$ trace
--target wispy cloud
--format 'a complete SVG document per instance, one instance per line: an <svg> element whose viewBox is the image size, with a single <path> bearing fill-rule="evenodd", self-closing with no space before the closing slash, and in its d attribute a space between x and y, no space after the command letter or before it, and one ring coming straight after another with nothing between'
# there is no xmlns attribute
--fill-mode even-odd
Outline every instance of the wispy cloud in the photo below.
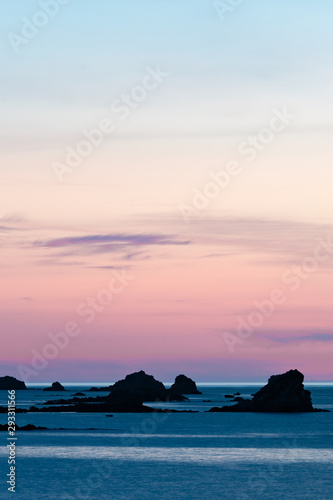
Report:
<svg viewBox="0 0 333 500"><path fill-rule="evenodd" d="M84 266L85 268L89 269L93 269L110 270L129 270L133 268L132 266L126 266L107 265L103 266Z"/></svg>
<svg viewBox="0 0 333 500"><path fill-rule="evenodd" d="M333 235L333 225L291 220L277 220L261 218L231 217L207 217L191 223L187 233L194 244L210 245L212 249L217 246L223 249L223 253L254 254L261 255L259 262L264 263L270 263L273 257L275 264L283 262L283 264L296 263L301 259L312 254L319 238L324 239ZM324 267L330 266L329 261Z"/></svg>
<svg viewBox="0 0 333 500"><path fill-rule="evenodd" d="M8 213L1 217L0 220L1 223L19 223L27 220L27 216L24 214L20 212L15 212L11 213Z"/></svg>
<svg viewBox="0 0 333 500"><path fill-rule="evenodd" d="M304 330L287 329L283 331L268 330L262 332L258 332L257 338L260 338L260 342L265 341L271 342L275 344L295 344L297 345L312 341L328 343L333 341L333 334L331 331L323 330L321 331Z"/></svg>
<svg viewBox="0 0 333 500"><path fill-rule="evenodd" d="M333 226L329 224L291 220L261 218L220 216L208 215L185 226L181 221L170 214L159 215L148 214L137 221L135 217L120 221L112 221L112 231L109 224L106 220L97 231L89 227L52 227L29 222L23 224L0 224L0 236L2 240L2 246L39 251L39 261L43 259L55 259L54 265L68 261L73 265L80 265L82 257L91 258L95 256L112 254L117 261L144 261L155 257L163 258L152 249L173 247L172 258L183 255L181 248L191 244L191 259L227 259L235 256L244 257L253 265L279 265L288 266L300 263L303 259L312 255L318 239L327 240L333 233ZM90 260L82 264L92 266L108 266L110 262L94 262ZM333 259L328 259L320 264L322 269L332 269ZM157 226L161 232L153 231ZM118 265L118 262L111 262L111 265ZM15 235L15 229L21 230ZM71 262L74 257L76 262Z"/></svg>
<svg viewBox="0 0 333 500"><path fill-rule="evenodd" d="M72 266L79 267L86 267L86 262L84 261L76 261L78 260L73 261L69 261L61 260L57 258L51 258L47 259L41 259L37 261L37 264L43 266L57 266L61 265L62 267L64 266L68 266L68 267Z"/></svg>
<svg viewBox="0 0 333 500"><path fill-rule="evenodd" d="M35 241L33 244L34 247L61 249L70 248L77 249L81 249L84 254L96 254L112 252L121 250L127 247L142 247L154 245L187 245L191 242L188 240L181 240L169 235L153 234L127 234L115 233L117 234L93 235L88 235L76 237L69 237L54 239L43 241Z"/></svg>
<svg viewBox="0 0 333 500"><path fill-rule="evenodd" d="M333 333L311 333L303 335L296 337L272 337L271 340L277 343L287 344L294 343L301 343L307 341L333 342Z"/></svg>

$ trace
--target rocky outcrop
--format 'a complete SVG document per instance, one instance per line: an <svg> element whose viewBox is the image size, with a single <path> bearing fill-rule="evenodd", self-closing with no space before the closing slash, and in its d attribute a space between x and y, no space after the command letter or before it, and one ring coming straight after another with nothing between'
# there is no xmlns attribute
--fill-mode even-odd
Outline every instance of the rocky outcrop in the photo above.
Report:
<svg viewBox="0 0 333 500"><path fill-rule="evenodd" d="M29 411L33 413L46 413L50 412L52 413L57 412L64 413L68 412L87 413L107 413L111 412L116 413L197 413L197 410L183 410L152 408L135 401L133 403L127 400L126 404L113 402L106 404L94 404L78 403L75 405L68 405L62 406L62 405L39 408L34 406L30 407Z"/></svg>
<svg viewBox="0 0 333 500"><path fill-rule="evenodd" d="M237 404L232 406L214 407L207 411L212 412L254 412L253 404L251 400L246 400L242 398L241 399ZM230 401L233 402L235 401Z"/></svg>
<svg viewBox="0 0 333 500"><path fill-rule="evenodd" d="M203 394L197 389L196 384L192 379L182 374L176 377L175 380L174 384L173 384L170 389L170 393L175 392L179 394Z"/></svg>
<svg viewBox="0 0 333 500"><path fill-rule="evenodd" d="M156 381L152 375L147 375L143 370L126 376L126 378L115 383L111 388L109 396L85 397L83 398L75 397L68 399L50 400L43 404L46 406L42 408L31 407L30 411L34 412L41 411L71 411L78 412L133 413L147 413L155 411L172 411L170 410L156 410L142 404L147 401L157 402L182 401L188 399L177 392L166 389L162 382Z"/></svg>
<svg viewBox="0 0 333 500"><path fill-rule="evenodd" d="M312 404L310 391L304 389L304 375L297 370L291 370L281 375L271 376L268 381L268 384L254 394L253 399L252 399L255 411L266 412L277 412L281 411L286 412L309 412L314 411Z"/></svg>
<svg viewBox="0 0 333 500"><path fill-rule="evenodd" d="M25 431L40 430L47 430L47 428L45 427L36 426L32 424L27 424L27 425L20 427L17 425L15 426L15 430ZM0 424L0 431L8 431L8 423L4 424Z"/></svg>
<svg viewBox="0 0 333 500"><path fill-rule="evenodd" d="M51 387L44 388L43 391L65 391L66 389L58 382L53 382Z"/></svg>
<svg viewBox="0 0 333 500"><path fill-rule="evenodd" d="M27 390L27 388L24 382L16 379L15 377L7 376L3 376L5 377L0 377L0 390Z"/></svg>
<svg viewBox="0 0 333 500"><path fill-rule="evenodd" d="M153 408L145 405L135 397L131 397L119 395L116 395L112 398L107 397L87 398L76 398L69 400L64 400L50 401L44 404L54 404L51 406L44 406L40 408L34 406L30 407L29 411L34 413L39 412L59 412L63 413L67 412L90 413L148 413L159 412L167 413L171 412L173 413L196 412L191 410L176 410Z"/></svg>
<svg viewBox="0 0 333 500"><path fill-rule="evenodd" d="M88 391L97 392L110 392L110 391L112 387L110 384L110 386L104 387L99 387L101 388L95 387L90 387L92 388L88 389Z"/></svg>
<svg viewBox="0 0 333 500"><path fill-rule="evenodd" d="M111 388L110 395L106 398L115 402L120 401L125 401L130 398L130 399L144 402L169 401L183 401L188 399L175 390L166 389L162 382L157 381L153 376L147 374L142 370L126 376L125 378L115 383Z"/></svg>
<svg viewBox="0 0 333 500"><path fill-rule="evenodd" d="M239 401L236 405L219 408L213 408L208 411L215 412L251 412L288 413L305 412L326 411L313 408L310 392L304 389L303 381L305 376L297 370L290 370L283 374L270 376L268 384L254 394L252 400L248 400L241 398L234 398Z"/></svg>
<svg viewBox="0 0 333 500"><path fill-rule="evenodd" d="M25 413L29 410L23 408L17 407L16 406L15 413ZM8 406L5 407L1 406L0 407L0 414L8 413Z"/></svg>

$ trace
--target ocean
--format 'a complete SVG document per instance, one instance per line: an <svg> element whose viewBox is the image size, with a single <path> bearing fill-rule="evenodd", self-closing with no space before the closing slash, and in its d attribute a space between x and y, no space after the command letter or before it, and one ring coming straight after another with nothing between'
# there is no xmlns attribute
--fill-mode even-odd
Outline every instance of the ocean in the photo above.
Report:
<svg viewBox="0 0 333 500"><path fill-rule="evenodd" d="M149 404L149 406L194 410L199 413L114 414L109 418L105 414L47 413L17 414L17 425L33 424L48 427L45 431L17 432L16 451L16 499L24 500L53 499L131 499L136 500L175 499L228 499L232 500L265 499L328 500L333 498L333 384L305 385L311 391L314 407L332 410L328 413L286 414L221 413L205 413L210 407L226 405L225 395L240 392L243 397L248 397L265 384L206 385L197 384L203 395L189 396L190 402L167 404ZM97 383L67 386L67 393L45 393L40 390L16 391L17 406L26 407L42 404L45 400L68 397ZM8 457L7 432L0 432L0 498L13 498L13 493L7 491ZM6 391L0 391L1 405L6 405ZM0 423L6 423L7 414L0 414Z"/></svg>

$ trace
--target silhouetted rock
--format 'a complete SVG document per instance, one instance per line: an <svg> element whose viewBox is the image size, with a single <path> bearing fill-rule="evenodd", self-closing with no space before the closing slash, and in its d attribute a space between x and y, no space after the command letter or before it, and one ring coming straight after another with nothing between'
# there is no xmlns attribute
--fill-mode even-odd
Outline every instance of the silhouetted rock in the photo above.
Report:
<svg viewBox="0 0 333 500"><path fill-rule="evenodd" d="M17 407L16 406L15 412L18 413L25 413L29 410L23 408ZM8 413L8 406L4 407L0 406L0 414L7 413Z"/></svg>
<svg viewBox="0 0 333 500"><path fill-rule="evenodd" d="M155 411L168 411L160 409L156 410L147 406L143 405L143 401L170 401L174 400L181 401L188 399L176 392L170 393L161 382L155 380L153 376L148 375L141 371L129 375L124 379L119 381L111 387L112 390L108 396L87 397L81 398L75 397L67 399L50 400L45 403L42 408L30 407L30 412L71 412L126 413L149 413Z"/></svg>
<svg viewBox="0 0 333 500"><path fill-rule="evenodd" d="M112 387L111 384L110 386L97 388L98 387L91 387L91 388L87 390L89 391L96 392L110 392L110 391Z"/></svg>
<svg viewBox="0 0 333 500"><path fill-rule="evenodd" d="M81 396L85 396L85 394L81 392L78 392L73 395L74 397Z"/></svg>
<svg viewBox="0 0 333 500"><path fill-rule="evenodd" d="M232 399L234 398L234 395L233 395L228 394L223 397L227 398Z"/></svg>
<svg viewBox="0 0 333 500"><path fill-rule="evenodd" d="M134 413L151 412L152 409L143 404L143 403L139 398L132 394L122 394L118 392L112 395L111 393L106 399L105 406L107 412L118 413Z"/></svg>
<svg viewBox="0 0 333 500"><path fill-rule="evenodd" d="M238 404L232 406L214 407L207 411L212 412L251 412L255 411L253 408L253 404L251 400L246 400L242 398L242 400L237 403Z"/></svg>
<svg viewBox="0 0 333 500"><path fill-rule="evenodd" d="M108 399L116 402L121 401L125 403L127 399L129 399L143 402L156 401L170 401L174 400L179 401L183 401L188 399L176 391L167 390L162 382L157 381L153 376L147 374L141 370L140 372L136 372L126 376L125 378L117 382L112 386Z"/></svg>
<svg viewBox="0 0 333 500"><path fill-rule="evenodd" d="M254 394L252 400L248 400L241 398L235 398L238 402L236 405L219 408L213 408L208 411L217 412L282 412L284 413L326 411L313 408L312 404L310 391L305 390L303 385L304 375L297 370L290 370L282 375L274 375L269 378L267 385Z"/></svg>
<svg viewBox="0 0 333 500"><path fill-rule="evenodd" d="M17 426L17 430L18 429L22 431L23 430L27 431L38 430L47 430L47 427L37 426L36 426L32 424L27 424L27 425L20 427Z"/></svg>
<svg viewBox="0 0 333 500"><path fill-rule="evenodd" d="M87 397L83 398L74 397L69 399L50 400L45 403L43 408L38 408L34 406L30 408L31 412L70 412L128 413L147 413L155 411L168 411L160 409L156 410L147 406L143 405L144 401L166 402L175 400L180 402L188 399L174 391L167 390L161 382L155 380L153 376L149 375L142 371L125 376L126 378L115 383L111 388L110 394L107 396Z"/></svg>
<svg viewBox="0 0 333 500"><path fill-rule="evenodd" d="M66 389L58 382L53 382L51 387L44 388L43 391L65 391Z"/></svg>
<svg viewBox="0 0 333 500"><path fill-rule="evenodd" d="M170 391L171 393L175 392L179 394L203 394L197 389L196 384L192 379L182 374L176 377L174 384L170 387Z"/></svg>
<svg viewBox="0 0 333 500"><path fill-rule="evenodd" d="M47 430L47 428L45 427L36 426L32 424L27 424L27 425L20 427L17 424L15 427L16 430L24 431L41 430ZM0 424L0 431L8 431L8 423L4 424Z"/></svg>
<svg viewBox="0 0 333 500"><path fill-rule="evenodd" d="M91 397L83 397L85 398L79 397L75 397L67 399L63 399L49 400L42 404L47 405L60 405L71 404L75 404L79 402L82 403L82 402L86 403L95 402L100 403L105 402L106 398L104 395L104 397L100 396L95 397L89 396Z"/></svg>
<svg viewBox="0 0 333 500"><path fill-rule="evenodd" d="M312 404L310 391L305 390L303 385L304 375L297 370L291 370L281 375L271 376L268 381L268 384L258 391L253 397L253 403L255 411L264 412L309 412L314 411Z"/></svg>
<svg viewBox="0 0 333 500"><path fill-rule="evenodd" d="M5 377L0 377L0 390L27 390L27 388L24 382L16 379L15 377L7 376L3 376Z"/></svg>
<svg viewBox="0 0 333 500"><path fill-rule="evenodd" d="M88 403L80 401L74 404L58 405L39 408L34 406L30 407L29 411L34 413L41 412L45 413L50 412L59 412L63 413L67 412L88 413L151 413L180 413L197 412L190 410L176 410L152 408L142 404L142 403L135 398L117 399L111 400L108 398L100 398L104 400L100 402L94 402Z"/></svg>

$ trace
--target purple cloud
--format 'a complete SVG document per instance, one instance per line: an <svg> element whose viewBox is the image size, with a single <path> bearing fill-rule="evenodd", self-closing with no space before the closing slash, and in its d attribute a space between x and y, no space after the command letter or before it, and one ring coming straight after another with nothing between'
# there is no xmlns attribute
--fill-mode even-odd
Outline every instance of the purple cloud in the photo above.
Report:
<svg viewBox="0 0 333 500"><path fill-rule="evenodd" d="M34 242L33 247L52 248L58 249L60 248L77 247L84 248L90 252L88 253L102 253L119 250L125 247L131 247L136 246L141 247L153 245L186 245L191 242L187 240L180 240L172 236L156 234L137 234L133 235L123 234L107 234L105 235L89 235L77 237L68 237Z"/></svg>

